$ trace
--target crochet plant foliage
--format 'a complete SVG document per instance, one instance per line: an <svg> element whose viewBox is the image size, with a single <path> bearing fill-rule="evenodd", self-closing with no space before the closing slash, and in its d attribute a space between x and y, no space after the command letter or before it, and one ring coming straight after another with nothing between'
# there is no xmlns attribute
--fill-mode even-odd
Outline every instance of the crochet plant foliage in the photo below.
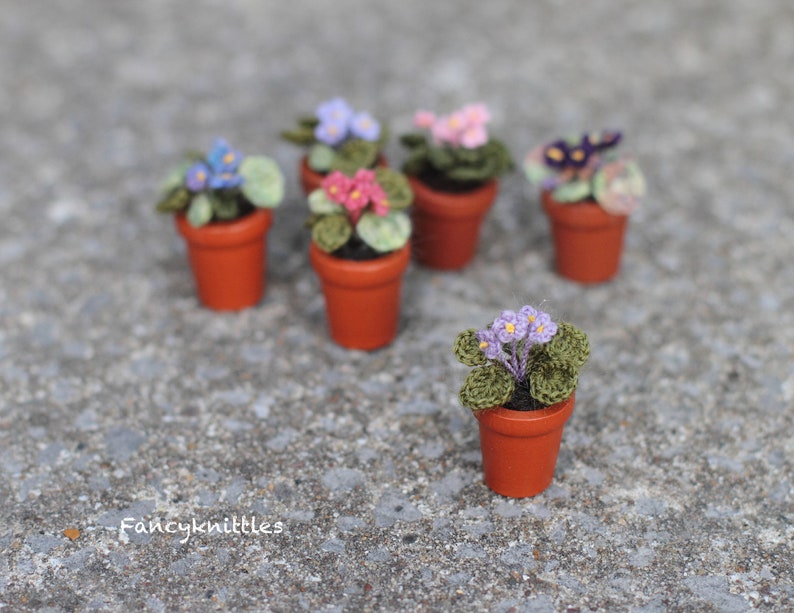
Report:
<svg viewBox="0 0 794 613"><path fill-rule="evenodd" d="M313 170L322 174L339 171L351 177L360 168L371 168L375 166L379 155L388 137L387 130L366 111L356 111L343 98L335 98L319 104L314 115L299 118L297 128L281 132L281 137L289 142L308 147L307 164Z"/></svg>
<svg viewBox="0 0 794 613"><path fill-rule="evenodd" d="M449 187L459 186L468 187L479 185L504 174L514 167L510 152L502 142L489 136L486 125L490 120L490 113L484 104L469 104L447 115L438 116L428 111L418 111L414 117L414 126L430 133L416 132L401 136L401 143L408 149L409 155L403 167L404 173Z"/></svg>
<svg viewBox="0 0 794 613"><path fill-rule="evenodd" d="M404 175L390 168L378 168L374 170L358 169L352 178L339 171L332 172L323 179L321 187L311 193L308 198L311 215L306 223L311 229L313 242L323 251L357 259L350 250L365 258L374 257L402 248L408 241L411 233L411 222L406 210L413 201L413 193Z"/></svg>
<svg viewBox="0 0 794 613"><path fill-rule="evenodd" d="M156 207L160 213L176 213L184 211L191 226L200 227L212 221L230 221L241 217L252 211L254 207L271 208L278 206L284 198L284 177L275 161L266 156L244 156L222 139L217 139L208 154L194 153L187 154L181 165L170 174L163 185L161 198Z"/></svg>
<svg viewBox="0 0 794 613"><path fill-rule="evenodd" d="M458 361L473 368L466 378L459 394L461 404L475 411L501 406L523 410L539 409L565 400L573 393L577 385L579 368L588 360L590 349L588 338L581 330L566 322L556 324L547 313L526 305L517 312L506 310L484 329L470 328L460 333L456 339L453 351Z"/></svg>
<svg viewBox="0 0 794 613"><path fill-rule="evenodd" d="M579 137L560 139L538 147L529 152L524 161L524 171L529 182L549 191L557 202L566 203L579 202L590 199L594 200L607 212L618 215L628 215L636 209L646 189L644 178L637 163L633 159L617 154L617 146L622 138L621 132L586 133Z"/></svg>

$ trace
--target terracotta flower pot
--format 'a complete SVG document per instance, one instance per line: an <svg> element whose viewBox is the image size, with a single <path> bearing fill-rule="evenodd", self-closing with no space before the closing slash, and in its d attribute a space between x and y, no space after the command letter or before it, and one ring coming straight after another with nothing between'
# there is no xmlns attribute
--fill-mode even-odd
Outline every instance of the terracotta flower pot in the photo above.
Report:
<svg viewBox="0 0 794 613"><path fill-rule="evenodd" d="M444 192L432 189L415 177L407 176L416 197L411 210L413 225L412 237L415 258L418 262L428 267L439 270L456 270L465 267L473 258L477 250L481 225L498 192L498 182L493 180L478 188L469 192L458 193Z"/></svg>
<svg viewBox="0 0 794 613"><path fill-rule="evenodd" d="M340 345L353 349L372 350L389 344L396 336L399 317L402 276L410 261L410 243L399 250L373 260L359 261L347 260L325 253L312 242L310 246L310 260L320 279L326 303L326 309L331 338Z"/></svg>
<svg viewBox="0 0 794 613"><path fill-rule="evenodd" d="M572 280L584 283L597 283L607 281L614 277L619 269L627 220L626 215L613 215L607 212L592 199L575 203L558 203L549 192L544 190L541 195L542 205L551 222L556 255L556 268L559 274Z"/></svg>
<svg viewBox="0 0 794 613"><path fill-rule="evenodd" d="M574 410L575 396L572 394L568 399L544 409L532 411L516 411L500 407L473 412L479 423L484 476L488 487L502 495L517 498L534 496L546 489L552 483L564 426Z"/></svg>
<svg viewBox="0 0 794 613"><path fill-rule="evenodd" d="M240 310L257 304L264 293L266 265L266 233L272 223L272 211L265 209L256 209L251 214L233 221L215 222L196 228L189 223L184 214L175 215L177 229L187 242L189 260L193 271L198 295L201 303L214 310Z"/></svg>
<svg viewBox="0 0 794 613"><path fill-rule="evenodd" d="M314 170L309 167L307 155L301 159L299 170L299 177L301 185L305 195L309 194L316 189L320 187L322 181L325 177L325 175ZM388 163L387 159L381 153L375 166L380 166L387 167Z"/></svg>

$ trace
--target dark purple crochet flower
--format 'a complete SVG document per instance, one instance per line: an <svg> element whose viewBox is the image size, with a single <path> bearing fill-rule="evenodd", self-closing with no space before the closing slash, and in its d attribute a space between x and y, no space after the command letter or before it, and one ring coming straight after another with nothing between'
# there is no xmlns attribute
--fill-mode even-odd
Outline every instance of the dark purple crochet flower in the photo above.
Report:
<svg viewBox="0 0 794 613"><path fill-rule="evenodd" d="M591 156L594 151L586 139L582 139L580 143L568 149L568 157L569 165L574 168L584 168L587 164Z"/></svg>
<svg viewBox="0 0 794 613"><path fill-rule="evenodd" d="M562 140L557 140L547 145L543 151L543 158L545 163L550 167L557 169L562 169L566 167L569 161L568 154L568 145Z"/></svg>
<svg viewBox="0 0 794 613"><path fill-rule="evenodd" d="M618 131L603 131L598 133L589 133L584 135L582 139L583 143L587 143L593 151L602 151L615 146L622 140L622 133Z"/></svg>

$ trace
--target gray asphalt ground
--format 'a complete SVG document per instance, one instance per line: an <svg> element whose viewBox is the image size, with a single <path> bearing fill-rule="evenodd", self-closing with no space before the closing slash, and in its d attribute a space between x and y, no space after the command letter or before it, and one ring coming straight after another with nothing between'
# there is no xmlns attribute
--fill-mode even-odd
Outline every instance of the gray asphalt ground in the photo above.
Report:
<svg viewBox="0 0 794 613"><path fill-rule="evenodd" d="M793 525L794 407L794 5L787 0L665 0L378 2L3 0L0 23L0 609L11 611L241 610L296 611L786 611L794 607ZM518 172L507 177L484 229L479 258L462 273L436 273L412 264L406 275L400 333L392 345L373 354L339 349L327 337L323 300L308 261L306 210L295 175L301 152L276 136L317 103L337 94L387 120L394 135L408 130L414 109L449 110L476 99L491 105L492 127L519 159L534 145L574 130L620 127L648 177L649 195L631 220L621 275L612 283L584 288L554 274L549 231L535 192ZM488 491L482 481L476 421L455 399L467 370L450 353L455 334L529 302L588 331L594 351L580 378L576 409L566 428L554 484L535 499L511 500ZM287 175L288 193L269 236L269 288L262 304L238 314L217 314L197 305L183 245L170 219L152 211L161 178L186 148L207 149L219 135L247 153L272 154ZM139 533L121 526L129 518L228 523L229 534ZM235 518L280 525L280 534L233 534ZM397 166L403 153L393 139L387 156Z"/></svg>

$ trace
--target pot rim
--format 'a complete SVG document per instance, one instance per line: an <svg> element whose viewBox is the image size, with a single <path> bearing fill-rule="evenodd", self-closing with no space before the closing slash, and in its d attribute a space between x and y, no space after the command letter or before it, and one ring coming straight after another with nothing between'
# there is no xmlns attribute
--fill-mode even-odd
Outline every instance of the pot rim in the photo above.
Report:
<svg viewBox="0 0 794 613"><path fill-rule="evenodd" d="M179 233L192 244L208 247L214 247L221 248L255 241L265 234L271 226L273 221L273 209L255 208L252 212L241 218L228 221L214 221L197 228L190 224L185 213L181 211L175 215L175 220Z"/></svg>
<svg viewBox="0 0 794 613"><path fill-rule="evenodd" d="M541 195L541 201L543 209L552 220L563 225L585 229L595 229L603 227L624 225L628 219L628 215L617 215L605 211L595 199L591 198L580 201L568 203L562 203L554 199L549 190L542 190Z"/></svg>
<svg viewBox="0 0 794 613"><path fill-rule="evenodd" d="M548 407L532 411L520 411L509 409L499 406L473 412L480 425L507 436L519 437L530 437L539 436L563 427L573 413L575 402L575 392L566 399Z"/></svg>
<svg viewBox="0 0 794 613"><path fill-rule="evenodd" d="M323 251L311 240L310 245L310 259L313 267L324 282L345 287L354 288L372 287L387 284L402 275L410 262L411 244L409 240L404 246L397 250L374 259L361 261L344 259L334 256Z"/></svg>
<svg viewBox="0 0 794 613"><path fill-rule="evenodd" d="M499 182L495 179L491 179L481 186L466 192L447 192L434 189L413 175L406 175L415 197L412 211L445 218L461 218L478 217L487 212L494 202L498 193Z"/></svg>

